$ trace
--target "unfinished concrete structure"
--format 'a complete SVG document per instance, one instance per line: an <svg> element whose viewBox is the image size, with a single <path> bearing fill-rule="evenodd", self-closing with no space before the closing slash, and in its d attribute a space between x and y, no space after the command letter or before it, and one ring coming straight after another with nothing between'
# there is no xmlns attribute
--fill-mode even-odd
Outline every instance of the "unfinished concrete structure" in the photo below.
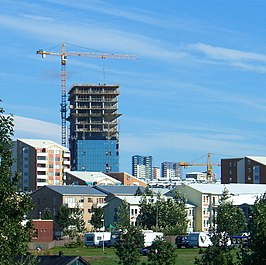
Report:
<svg viewBox="0 0 266 265"><path fill-rule="evenodd" d="M119 171L119 146L118 117L122 116L118 112L118 97L120 93L119 85L97 84L99 85L89 84L74 84L69 91L70 114L68 119L70 123L70 130L69 145L71 152L71 166L72 170L87 171L110 172L112 171L117 172Z"/></svg>

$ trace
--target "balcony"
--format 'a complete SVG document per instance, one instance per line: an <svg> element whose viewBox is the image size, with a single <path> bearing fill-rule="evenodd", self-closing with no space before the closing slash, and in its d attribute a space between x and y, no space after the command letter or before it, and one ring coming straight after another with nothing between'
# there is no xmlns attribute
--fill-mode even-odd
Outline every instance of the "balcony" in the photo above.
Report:
<svg viewBox="0 0 266 265"><path fill-rule="evenodd" d="M84 208L84 203L77 202L79 203L75 202L66 202L68 206L68 208L72 208L72 209L77 207L78 206L80 208Z"/></svg>
<svg viewBox="0 0 266 265"><path fill-rule="evenodd" d="M37 173L41 171L42 172L46 172L47 171L47 167L37 167Z"/></svg>

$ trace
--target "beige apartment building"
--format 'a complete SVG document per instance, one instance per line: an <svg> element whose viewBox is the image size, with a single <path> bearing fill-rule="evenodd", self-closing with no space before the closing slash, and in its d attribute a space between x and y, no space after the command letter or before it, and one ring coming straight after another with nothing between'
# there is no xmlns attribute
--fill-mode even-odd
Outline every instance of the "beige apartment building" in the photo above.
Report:
<svg viewBox="0 0 266 265"><path fill-rule="evenodd" d="M258 196L264 193L266 189L266 185L258 184L221 184L218 183L214 184L182 184L178 186L178 189L182 195L186 197L188 202L194 205L195 217L194 231L201 231L208 232L210 228L214 225L213 221L216 214L216 210L219 204L219 200L224 190L226 189L228 190L234 204L241 208L244 212L248 212L247 211L246 207L252 205L252 201L248 206L245 200L242 201L242 203L236 203L242 195L248 196L250 198Z"/></svg>
<svg viewBox="0 0 266 265"><path fill-rule="evenodd" d="M105 201L106 194L92 187L78 185L76 186L70 186L64 185L62 186L46 186L42 187L31 194L34 204L34 208L30 214L30 218L36 219L42 217L46 208L50 208L52 214L54 218L58 213L58 211L62 205L67 204L68 208L74 209L78 206L82 210L83 214L83 219L85 223L85 229L90 230L92 227L90 223L92 215L93 208L98 208L103 206Z"/></svg>
<svg viewBox="0 0 266 265"><path fill-rule="evenodd" d="M21 189L24 190L33 191L45 185L62 185L64 182L66 172L70 171L70 153L69 149L49 140L22 139L18 139L14 142L13 151L13 158L16 159L11 171L18 171L22 174L21 185Z"/></svg>

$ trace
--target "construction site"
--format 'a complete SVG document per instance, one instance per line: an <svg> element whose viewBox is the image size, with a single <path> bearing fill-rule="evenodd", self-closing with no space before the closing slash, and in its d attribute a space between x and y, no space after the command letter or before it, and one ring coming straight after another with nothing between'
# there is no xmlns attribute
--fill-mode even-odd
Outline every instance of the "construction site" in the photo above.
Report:
<svg viewBox="0 0 266 265"><path fill-rule="evenodd" d="M118 97L120 93L120 84L73 84L68 92L69 110L69 116L67 116L68 108L66 86L67 74L66 72L67 58L73 56L103 59L126 59L133 60L138 58L133 55L90 52L80 52L74 51L70 52L66 51L65 43L62 43L60 52L45 51L40 48L36 53L40 55L44 58L48 55L60 57L61 67L61 101L60 105L61 117L61 143L64 147L69 146L71 153L71 169L81 171L119 172L119 141L118 118L122 115L118 113ZM68 132L66 123L68 120L70 124Z"/></svg>

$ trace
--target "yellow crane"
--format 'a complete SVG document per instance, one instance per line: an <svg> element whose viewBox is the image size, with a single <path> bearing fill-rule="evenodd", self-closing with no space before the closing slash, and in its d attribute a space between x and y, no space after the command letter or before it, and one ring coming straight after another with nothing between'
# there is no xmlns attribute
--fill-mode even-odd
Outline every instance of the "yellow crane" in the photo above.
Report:
<svg viewBox="0 0 266 265"><path fill-rule="evenodd" d="M65 48L65 44L63 41L61 48L61 52L55 52L45 51L41 49L39 49L35 54L39 54L43 57L41 58L46 58L46 55L60 56L61 60L61 109L60 107L61 115L61 141L63 146L66 146L66 116L67 112L66 93L66 69L67 57L70 56L76 56L93 58L106 59L129 59L133 60L138 58L137 57L133 55L119 54L104 53L92 52L67 52Z"/></svg>
<svg viewBox="0 0 266 265"><path fill-rule="evenodd" d="M194 163L182 162L184 161L179 162L179 165L185 168L189 167L190 166L207 166L207 182L211 183L213 179L213 175L212 166L221 166L221 164L219 163L212 163L211 160L211 154L212 153L208 152L207 157L207 162L205 163Z"/></svg>

